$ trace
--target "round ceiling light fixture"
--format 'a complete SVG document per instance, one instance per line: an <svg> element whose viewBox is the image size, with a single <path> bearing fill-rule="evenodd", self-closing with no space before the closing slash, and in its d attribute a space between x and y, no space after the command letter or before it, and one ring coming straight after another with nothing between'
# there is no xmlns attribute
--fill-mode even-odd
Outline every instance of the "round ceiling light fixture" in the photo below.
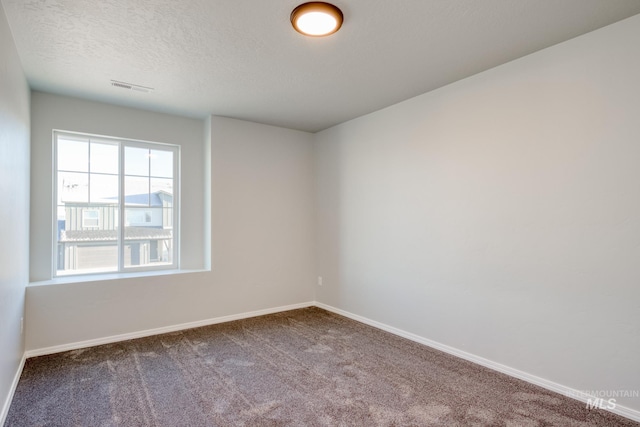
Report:
<svg viewBox="0 0 640 427"><path fill-rule="evenodd" d="M331 35L339 30L343 21L343 15L340 9L331 4L323 2L309 2L297 6L292 12L290 18L292 24L295 30L306 36L319 37Z"/></svg>

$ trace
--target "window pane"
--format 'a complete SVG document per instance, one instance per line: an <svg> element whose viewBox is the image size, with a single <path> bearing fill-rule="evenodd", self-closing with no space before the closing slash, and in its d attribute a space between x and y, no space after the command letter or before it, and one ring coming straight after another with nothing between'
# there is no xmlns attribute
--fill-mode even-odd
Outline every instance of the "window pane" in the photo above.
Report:
<svg viewBox="0 0 640 427"><path fill-rule="evenodd" d="M149 191L149 178L146 178L134 176L125 176L125 205L142 206L149 206L150 202Z"/></svg>
<svg viewBox="0 0 640 427"><path fill-rule="evenodd" d="M149 176L149 170L150 150L141 148L129 147L125 147L125 174L131 175Z"/></svg>
<svg viewBox="0 0 640 427"><path fill-rule="evenodd" d="M100 143L91 142L90 149L90 161L91 172L97 173L119 174L118 165L119 161L118 146L117 144Z"/></svg>
<svg viewBox="0 0 640 427"><path fill-rule="evenodd" d="M138 227L127 227L125 230L124 267L135 267L157 265L169 265L173 263L173 242L171 230L161 230L150 228L145 230Z"/></svg>
<svg viewBox="0 0 640 427"><path fill-rule="evenodd" d="M128 228L130 226L137 227L151 227L162 228L162 213L160 208L125 208L125 224Z"/></svg>
<svg viewBox="0 0 640 427"><path fill-rule="evenodd" d="M57 275L118 271L118 247L117 242L118 228L117 224L118 210L117 206L107 206L100 204L80 204L67 203L58 206L57 235L57 257L56 261Z"/></svg>
<svg viewBox="0 0 640 427"><path fill-rule="evenodd" d="M173 180L171 179L155 178L151 178L150 182L151 186L151 193L157 195L168 195L172 202L173 196L172 198L173 192Z"/></svg>
<svg viewBox="0 0 640 427"><path fill-rule="evenodd" d="M169 178L173 178L173 152L169 151L151 150L150 156L151 170L151 176L158 177Z"/></svg>
<svg viewBox="0 0 640 427"><path fill-rule="evenodd" d="M119 186L118 181L118 175L90 174L90 202L93 203L99 203L97 202L116 204L118 203Z"/></svg>
<svg viewBox="0 0 640 427"><path fill-rule="evenodd" d="M166 228L173 228L173 210L174 209L165 207L164 209L163 207L163 227Z"/></svg>
<svg viewBox="0 0 640 427"><path fill-rule="evenodd" d="M89 145L87 141L68 140L63 138L58 138L57 143L57 170L87 172L89 163Z"/></svg>
<svg viewBox="0 0 640 427"><path fill-rule="evenodd" d="M88 203L89 187L88 173L58 172L58 179L57 187L58 191L58 204L65 203Z"/></svg>
<svg viewBox="0 0 640 427"><path fill-rule="evenodd" d="M173 264L173 252L172 209L163 208L162 204L154 203L150 207L140 208L125 208L125 215L126 220L125 229L125 257L124 261L125 267Z"/></svg>

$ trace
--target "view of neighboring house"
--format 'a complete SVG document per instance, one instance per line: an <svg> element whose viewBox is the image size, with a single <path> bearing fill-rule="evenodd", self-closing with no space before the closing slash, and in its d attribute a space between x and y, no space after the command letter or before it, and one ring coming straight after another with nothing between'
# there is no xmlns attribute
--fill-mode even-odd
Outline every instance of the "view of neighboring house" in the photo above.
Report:
<svg viewBox="0 0 640 427"><path fill-rule="evenodd" d="M66 271L91 270L102 271L118 267L118 203L106 199L100 203L63 202L64 208L64 219L58 219L58 243L57 268L60 275ZM157 191L152 193L129 195L125 197L124 265L128 267L171 262L173 235L173 195L165 191Z"/></svg>

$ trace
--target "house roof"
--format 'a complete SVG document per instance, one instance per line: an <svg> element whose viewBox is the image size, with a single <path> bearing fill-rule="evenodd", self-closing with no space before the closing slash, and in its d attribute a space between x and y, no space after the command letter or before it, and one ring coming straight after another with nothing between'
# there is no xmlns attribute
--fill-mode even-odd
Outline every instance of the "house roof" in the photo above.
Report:
<svg viewBox="0 0 640 427"><path fill-rule="evenodd" d="M135 205L157 207L163 207L163 202L159 195L159 192L148 194L149 193L142 194L138 194L125 196L125 205Z"/></svg>

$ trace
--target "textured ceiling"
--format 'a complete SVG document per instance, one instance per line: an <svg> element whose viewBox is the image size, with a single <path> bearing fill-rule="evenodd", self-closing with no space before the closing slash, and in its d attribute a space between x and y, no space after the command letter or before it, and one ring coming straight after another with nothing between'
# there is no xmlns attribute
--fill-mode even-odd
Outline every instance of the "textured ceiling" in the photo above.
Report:
<svg viewBox="0 0 640 427"><path fill-rule="evenodd" d="M306 38L291 29L289 13L301 0L2 0L27 77L33 89L195 117L214 114L309 131L317 131L404 100L619 20L640 13L640 0L334 0L346 17L341 31L327 38ZM112 79L154 88L148 93L118 88L110 85Z"/></svg>

